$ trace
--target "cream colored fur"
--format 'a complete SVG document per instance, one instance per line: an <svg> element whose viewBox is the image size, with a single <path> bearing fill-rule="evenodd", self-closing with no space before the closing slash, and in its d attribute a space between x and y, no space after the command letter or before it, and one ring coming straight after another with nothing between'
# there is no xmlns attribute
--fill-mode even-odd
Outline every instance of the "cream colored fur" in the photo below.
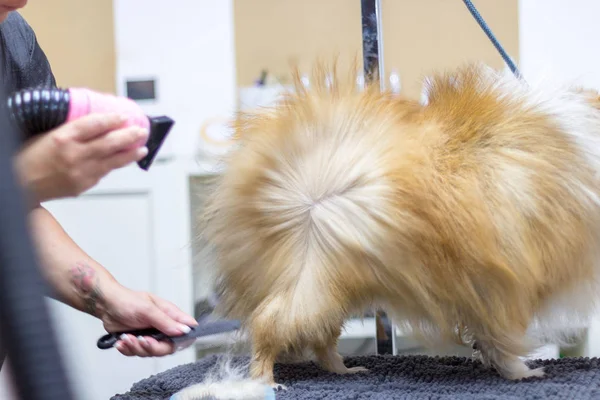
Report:
<svg viewBox="0 0 600 400"><path fill-rule="evenodd" d="M207 372L202 382L189 386L174 394L170 400L266 400L267 391L272 389L263 383L246 377L246 366L242 365L234 366L230 357L227 354L215 364L215 368Z"/></svg>

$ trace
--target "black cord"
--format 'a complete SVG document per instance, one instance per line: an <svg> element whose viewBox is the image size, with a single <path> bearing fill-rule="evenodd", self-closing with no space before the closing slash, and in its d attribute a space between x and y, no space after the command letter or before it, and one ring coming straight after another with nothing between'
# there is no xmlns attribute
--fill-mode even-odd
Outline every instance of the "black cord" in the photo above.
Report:
<svg viewBox="0 0 600 400"><path fill-rule="evenodd" d="M35 255L33 241L30 235L26 217L27 213L25 197L13 171L13 157L20 144L19 136L9 121L5 88L0 85L0 338L12 371L12 376L18 398L24 400L74 400L60 353L45 297L48 290Z"/></svg>
<svg viewBox="0 0 600 400"><path fill-rule="evenodd" d="M463 0L466 6L479 25L486 34L489 39L498 51L502 57L505 62L517 78L522 78L521 74L517 67L509 56L496 38L491 30L485 21L479 13L476 8L470 0Z"/></svg>

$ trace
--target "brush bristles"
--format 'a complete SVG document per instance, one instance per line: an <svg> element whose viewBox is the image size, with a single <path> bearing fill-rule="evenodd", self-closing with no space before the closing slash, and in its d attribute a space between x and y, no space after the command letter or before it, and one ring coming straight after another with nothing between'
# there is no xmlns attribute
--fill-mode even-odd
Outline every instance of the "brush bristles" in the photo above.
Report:
<svg viewBox="0 0 600 400"><path fill-rule="evenodd" d="M298 354L311 349L321 367L337 373L360 373L360 368L346 369L335 347L345 319L370 307L383 307L395 320L426 340L475 344L483 359L509 379L543 375L541 370L530 371L520 360L545 339L558 341L573 322L585 321L594 309L598 294L600 219L600 117L598 95L578 88L540 88L479 66L471 66L431 77L427 85L427 104L380 92L376 84L357 91L353 73L344 78L333 69L333 85L325 85L326 68L316 68L312 86L306 89L296 75L295 90L274 107L241 115L236 124L238 147L224 158L225 167L204 213L204 237L215 248L221 310L225 315L243 320L254 344L251 376L273 382L273 363L282 353ZM556 328L547 322L561 319L563 324Z"/></svg>

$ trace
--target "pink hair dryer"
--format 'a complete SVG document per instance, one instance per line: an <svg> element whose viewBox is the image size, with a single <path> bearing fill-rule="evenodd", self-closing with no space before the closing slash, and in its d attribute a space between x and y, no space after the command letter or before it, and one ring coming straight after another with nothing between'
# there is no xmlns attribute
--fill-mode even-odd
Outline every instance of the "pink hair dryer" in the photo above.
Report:
<svg viewBox="0 0 600 400"><path fill-rule="evenodd" d="M129 98L100 93L84 88L71 88L67 89L55 88L39 88L18 91L9 96L8 101L9 114L17 127L27 139L33 136L47 132L64 123L75 120L91 113L102 112L123 112L130 116L125 125L126 126L138 125L149 130L149 137L146 143L148 150L148 155L138 162L139 167L144 170L148 170L174 124L173 120L167 116L150 117L146 116L138 104Z"/></svg>

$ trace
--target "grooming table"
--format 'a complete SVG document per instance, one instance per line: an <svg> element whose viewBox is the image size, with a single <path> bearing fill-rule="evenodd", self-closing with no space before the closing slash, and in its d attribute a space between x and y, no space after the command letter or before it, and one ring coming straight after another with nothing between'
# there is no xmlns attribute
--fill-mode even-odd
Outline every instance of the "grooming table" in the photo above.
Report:
<svg viewBox="0 0 600 400"><path fill-rule="evenodd" d="M528 363L531 367L546 366L546 377L515 382L501 379L495 371L483 367L481 363L468 358L452 357L431 357L418 355L398 356L375 356L346 357L346 365L350 367L360 365L371 369L368 373L340 376L325 372L310 362L285 365L277 364L275 370L276 381L287 386L288 391L277 391L276 400L360 399L379 400L410 399L447 399L485 400L494 399L574 399L579 400L600 399L600 358L567 358L548 360L535 360ZM129 392L115 396L110 400L164 400L183 388L202 381L203 375L218 363L218 354L200 360L195 363L180 366L135 383ZM233 364L240 362L247 364L249 358L239 357L234 359Z"/></svg>

